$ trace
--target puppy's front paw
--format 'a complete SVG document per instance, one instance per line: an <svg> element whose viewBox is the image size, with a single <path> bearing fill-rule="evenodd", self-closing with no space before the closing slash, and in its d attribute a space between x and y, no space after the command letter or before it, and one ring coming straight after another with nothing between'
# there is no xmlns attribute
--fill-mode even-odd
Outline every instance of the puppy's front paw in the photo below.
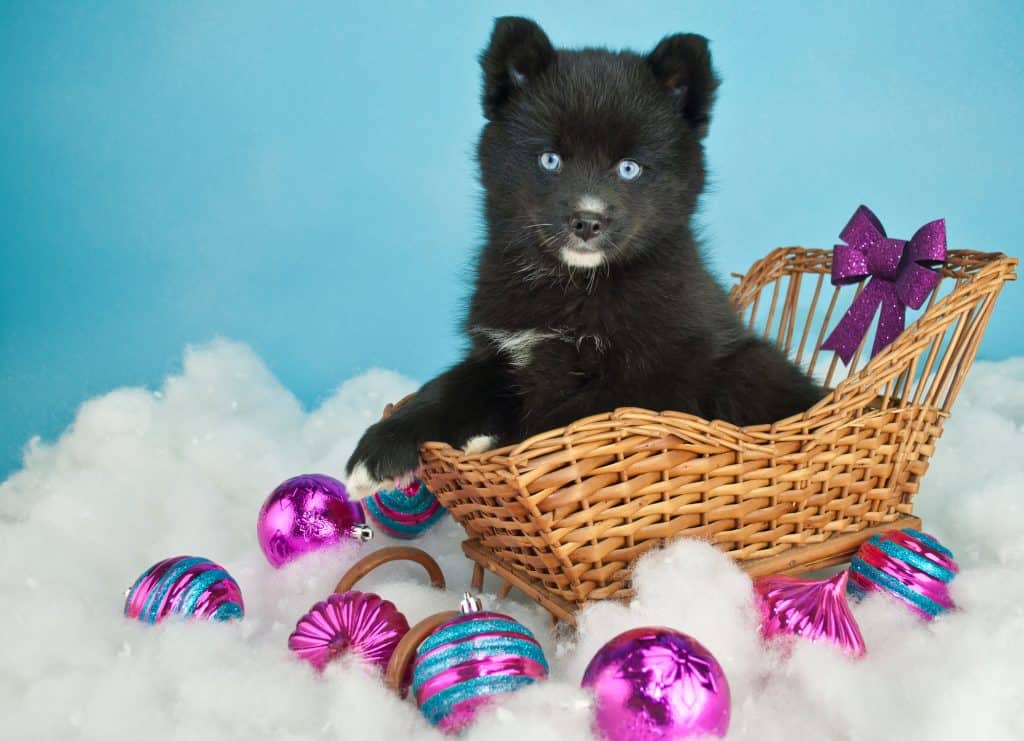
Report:
<svg viewBox="0 0 1024 741"><path fill-rule="evenodd" d="M384 486L393 485L395 480L409 480L419 464L419 441L388 420L384 420L370 427L359 442L346 467L347 475L346 488L353 499L365 498Z"/></svg>
<svg viewBox="0 0 1024 741"><path fill-rule="evenodd" d="M463 453L467 455L473 455L485 452L494 448L497 442L497 437L492 435L476 435L466 441L463 447Z"/></svg>
<svg viewBox="0 0 1024 741"><path fill-rule="evenodd" d="M347 491L352 499L364 499L385 486L387 482L375 478L365 462L359 462L349 471L345 484Z"/></svg>

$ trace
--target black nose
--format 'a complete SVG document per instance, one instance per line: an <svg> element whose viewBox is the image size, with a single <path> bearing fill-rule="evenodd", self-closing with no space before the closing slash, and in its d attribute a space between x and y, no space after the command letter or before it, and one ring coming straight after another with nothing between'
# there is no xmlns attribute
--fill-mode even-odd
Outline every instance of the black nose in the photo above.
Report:
<svg viewBox="0 0 1024 741"><path fill-rule="evenodd" d="M574 234L581 239L585 241L592 239L600 235L606 226L604 219L601 215L593 212L581 211L577 211L571 218L570 223Z"/></svg>

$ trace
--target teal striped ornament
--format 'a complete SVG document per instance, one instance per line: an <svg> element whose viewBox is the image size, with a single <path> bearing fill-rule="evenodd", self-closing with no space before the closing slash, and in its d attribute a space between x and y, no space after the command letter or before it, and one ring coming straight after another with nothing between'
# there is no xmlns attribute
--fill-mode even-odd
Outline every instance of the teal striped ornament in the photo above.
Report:
<svg viewBox="0 0 1024 741"><path fill-rule="evenodd" d="M542 649L531 632L511 617L495 612L472 612L455 617L431 634L419 647L413 669L412 692L421 711L431 723L448 732L462 730L471 722L480 708L496 696L522 688L547 677L548 665Z"/></svg>

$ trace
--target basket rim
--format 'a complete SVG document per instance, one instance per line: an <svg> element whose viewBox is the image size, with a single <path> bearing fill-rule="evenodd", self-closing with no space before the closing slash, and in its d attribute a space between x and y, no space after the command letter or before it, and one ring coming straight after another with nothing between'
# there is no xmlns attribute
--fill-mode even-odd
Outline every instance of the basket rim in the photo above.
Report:
<svg viewBox="0 0 1024 741"><path fill-rule="evenodd" d="M986 252L974 250L949 250L946 257L963 257L978 260L984 264L907 327L899 337L858 370L845 378L808 409L771 423L740 426L724 420L711 420L689 413L672 410L657 410L627 406L575 420L567 425L538 433L517 443L474 454L465 454L446 442L428 440L420 448L439 452L450 449L458 452L459 459L468 464L504 462L513 465L516 458L548 440L566 437L579 427L603 421L647 418L686 431L690 425L699 426L700 430L720 432L713 440L716 445L730 447L739 451L756 449L763 454L774 436L784 432L790 437L802 434L812 438L827 424L832 415L821 416L820 411L843 398L846 391L859 385L878 370L888 365L892 356L921 331L919 322L927 316L940 313L974 284L993 273L1005 272L1003 281L1015 281L1019 259L1000 252ZM803 252L818 252L831 257L831 250L791 246L776 248L754 262L744 274L732 274L738 279L732 290L741 287L745 278L760 266L777 261L788 253ZM907 405L909 409L920 408L925 405ZM948 412L935 408L940 415L947 416ZM731 438L737 441L731 447L727 440Z"/></svg>

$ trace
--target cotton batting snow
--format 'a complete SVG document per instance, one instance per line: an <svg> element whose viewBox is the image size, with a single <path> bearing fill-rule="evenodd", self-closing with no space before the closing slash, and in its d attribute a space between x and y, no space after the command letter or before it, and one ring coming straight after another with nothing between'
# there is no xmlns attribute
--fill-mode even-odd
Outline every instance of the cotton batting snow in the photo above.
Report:
<svg viewBox="0 0 1024 741"><path fill-rule="evenodd" d="M186 352L183 374L168 379L160 390L120 389L83 405L74 423L54 445L31 441L22 469L0 487L0 739L347 739L441 738L410 703L401 701L352 659L336 662L321 676L289 653L286 643L297 618L331 591L346 566L370 549L389 545L386 537L310 557L277 571L266 563L255 539L255 516L266 494L285 478L308 471L339 475L355 441L384 405L412 390L416 384L389 371L371 371L344 384L320 408L308 414L246 345L220 341ZM733 703L729 739L1021 739L1024 731L1024 358L974 366L915 502L926 528L954 551L962 569L951 590L962 610L925 625L899 605L876 596L853 607L868 647L868 656L857 662L826 645L801 643L787 659L759 642L749 579L728 558L700 542L681 542L642 560L635 575L639 595L631 607L601 603L582 611L578 636L555 643L542 611L521 597L502 601L485 594L486 605L522 619L542 641L551 665L551 680L504 699L481 716L466 738L496 740L591 739L589 699L577 686L588 660L605 641L627 628L660 623L694 635L718 657L730 681ZM247 613L241 622L144 625L121 616L124 591L144 569L162 558L182 554L207 556L226 567L242 587ZM431 590L416 565L388 564L360 585L395 602L411 621L454 607L471 571L458 546L464 533L449 518L417 544L437 556L450 582L447 594Z"/></svg>

